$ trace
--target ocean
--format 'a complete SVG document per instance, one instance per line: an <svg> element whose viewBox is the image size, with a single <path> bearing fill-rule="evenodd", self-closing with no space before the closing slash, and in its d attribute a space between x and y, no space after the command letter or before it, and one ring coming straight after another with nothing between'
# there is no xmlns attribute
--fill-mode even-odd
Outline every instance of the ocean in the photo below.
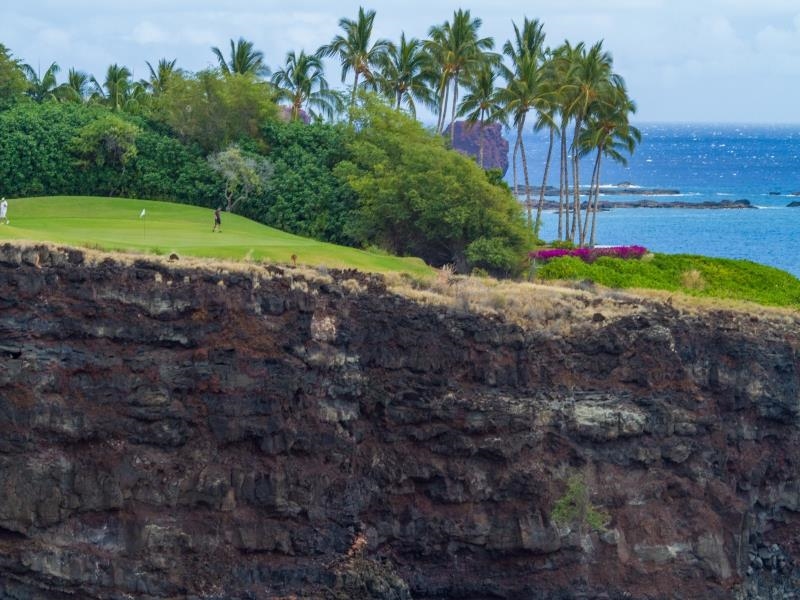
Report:
<svg viewBox="0 0 800 600"><path fill-rule="evenodd" d="M710 256L746 259L780 268L800 278L800 208L786 207L791 201L800 201L800 126L708 124L637 124L643 138L625 167L604 158L601 164L601 185L677 190L679 194L662 196L610 195L604 199L618 201L652 199L662 201L698 202L747 199L756 209L615 208L599 213L597 223L597 244L602 245L642 245L655 252L700 254ZM547 148L547 134L529 133L525 139L532 185L540 186ZM557 214L551 210L545 214L540 235L545 241L557 238ZM587 159L581 166L582 184L588 185L593 164ZM551 167L549 185L558 186L558 163ZM518 183L522 185L522 169L518 165ZM510 166L505 180L511 183L512 171Z"/></svg>

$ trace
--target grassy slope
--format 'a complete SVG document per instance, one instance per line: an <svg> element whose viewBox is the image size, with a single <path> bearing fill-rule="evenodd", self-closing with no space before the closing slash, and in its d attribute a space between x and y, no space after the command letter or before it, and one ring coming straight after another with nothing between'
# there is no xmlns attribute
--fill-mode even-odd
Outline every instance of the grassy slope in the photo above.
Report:
<svg viewBox="0 0 800 600"><path fill-rule="evenodd" d="M295 254L298 264L356 269L373 272L403 271L422 275L433 272L420 259L381 255L321 242L286 233L233 214L222 213L222 233L212 233L213 211L207 208L164 202L120 198L78 197L44 197L9 200L10 226L0 225L0 240L18 240L47 241L103 249L163 254L240 260L246 258L287 264ZM141 209L146 209L146 218L140 218Z"/></svg>
<svg viewBox="0 0 800 600"><path fill-rule="evenodd" d="M750 301L765 305L800 308L800 280L790 274L778 269L745 260L736 260L681 254L676 255L656 254L641 260L625 260L613 258L600 258L590 265L574 257L554 259L537 270L537 278L545 280L590 280L598 284L614 288L632 288L665 290L700 297Z"/></svg>

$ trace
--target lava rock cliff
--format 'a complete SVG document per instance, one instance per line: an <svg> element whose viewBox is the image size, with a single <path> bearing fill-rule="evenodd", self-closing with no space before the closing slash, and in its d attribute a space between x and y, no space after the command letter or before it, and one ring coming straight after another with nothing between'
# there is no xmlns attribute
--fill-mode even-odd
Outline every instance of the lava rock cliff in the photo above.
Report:
<svg viewBox="0 0 800 600"><path fill-rule="evenodd" d="M569 318L557 327L538 319L521 324L443 306L424 306L386 290L381 279L350 272L306 276L276 267L181 266L148 259L92 258L81 250L5 245L0 256L0 599L306 598L461 599L672 598L783 598L797 590L800 549L800 439L800 331L797 315L754 316L726 311L691 313L655 301L607 311L601 295L588 308L593 318ZM573 519L559 522L552 517L571 479L586 489ZM608 515L601 527L590 524L586 511Z"/></svg>

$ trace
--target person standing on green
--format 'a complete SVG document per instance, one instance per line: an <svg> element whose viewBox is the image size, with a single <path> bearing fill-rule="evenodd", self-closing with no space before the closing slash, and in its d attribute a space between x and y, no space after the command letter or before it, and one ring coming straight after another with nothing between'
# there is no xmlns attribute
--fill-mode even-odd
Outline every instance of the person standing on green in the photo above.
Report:
<svg viewBox="0 0 800 600"><path fill-rule="evenodd" d="M221 232L221 209L219 206L214 212L214 225L211 232L217 231Z"/></svg>
<svg viewBox="0 0 800 600"><path fill-rule="evenodd" d="M5 224L9 224L10 222L7 216L8 204L4 196L0 202L0 222L3 222Z"/></svg>

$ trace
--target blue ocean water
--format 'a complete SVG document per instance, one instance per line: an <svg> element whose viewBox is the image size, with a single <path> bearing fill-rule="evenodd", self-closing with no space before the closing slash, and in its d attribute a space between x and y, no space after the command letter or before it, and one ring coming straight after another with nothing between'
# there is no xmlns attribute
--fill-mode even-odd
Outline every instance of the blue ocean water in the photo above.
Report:
<svg viewBox="0 0 800 600"><path fill-rule="evenodd" d="M677 189L680 195L649 197L657 200L694 202L748 199L757 209L731 209L617 208L598 214L597 244L640 244L656 252L701 254L711 256L748 259L780 268L800 277L800 208L787 208L791 201L800 201L800 126L688 124L638 124L643 139L625 167L604 158L601 169L601 184L606 185L630 184L644 188ZM531 133L525 139L532 185L540 186L547 149L547 135ZM548 241L557 237L557 214L550 212L544 216L541 236ZM588 184L592 167L591 160L582 164L582 183ZM558 186L558 168L551 166L550 185ZM616 201L640 199L645 196L607 196ZM522 169L518 165L518 182L522 184ZM512 171L510 167L506 179L511 183Z"/></svg>

